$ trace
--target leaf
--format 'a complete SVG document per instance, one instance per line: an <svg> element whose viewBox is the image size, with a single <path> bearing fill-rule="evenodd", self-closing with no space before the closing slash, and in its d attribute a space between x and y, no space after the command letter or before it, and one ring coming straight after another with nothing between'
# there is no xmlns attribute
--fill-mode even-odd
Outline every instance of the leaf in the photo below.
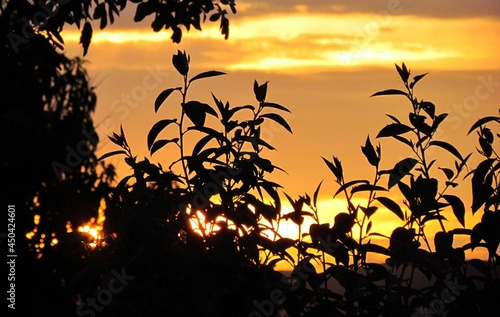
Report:
<svg viewBox="0 0 500 317"><path fill-rule="evenodd" d="M156 113L165 100L169 97L172 92L177 90L181 91L181 87L177 87L175 88L169 88L161 92L156 98L154 107L155 109L155 113Z"/></svg>
<svg viewBox="0 0 500 317"><path fill-rule="evenodd" d="M215 13L213 14L209 17L209 19L212 23L213 22L217 21L220 17L220 14L219 13Z"/></svg>
<svg viewBox="0 0 500 317"><path fill-rule="evenodd" d="M464 159L457 149L452 145L446 142L442 141L434 140L436 141L432 141L428 144L431 146L437 146L442 148L446 150L452 154L456 157L461 161L465 160Z"/></svg>
<svg viewBox="0 0 500 317"><path fill-rule="evenodd" d="M321 181L318 186L313 195L313 206L316 207L317 207L317 200L321 185L322 185L323 181Z"/></svg>
<svg viewBox="0 0 500 317"><path fill-rule="evenodd" d="M420 104L420 106L433 120L435 117L435 105L431 102L426 101L422 101Z"/></svg>
<svg viewBox="0 0 500 317"><path fill-rule="evenodd" d="M410 85L411 90L417 83L419 81L425 76L429 73L425 73L423 74L414 76L413 79L412 83Z"/></svg>
<svg viewBox="0 0 500 317"><path fill-rule="evenodd" d="M410 73L407 69L405 64L403 62L401 67L396 64L395 65L398 72L403 82L406 83L408 82L408 80Z"/></svg>
<svg viewBox="0 0 500 317"><path fill-rule="evenodd" d="M385 90L377 92L370 96L370 97L388 95L403 95L407 97L408 97L408 94L406 92L396 89L387 89L389 90Z"/></svg>
<svg viewBox="0 0 500 317"><path fill-rule="evenodd" d="M86 56L90 43L91 43L92 35L93 32L91 24L87 21L84 25L83 29L81 33L80 42L78 43L82 44L83 50L83 56Z"/></svg>
<svg viewBox="0 0 500 317"><path fill-rule="evenodd" d="M101 4L97 5L94 11L93 19L95 20L99 18L101 19L100 24L100 28L101 30L105 28L107 24L107 18L105 6L105 3L99 3Z"/></svg>
<svg viewBox="0 0 500 317"><path fill-rule="evenodd" d="M351 190L351 194L362 191L386 191L388 190L383 187L370 184L363 184L355 187Z"/></svg>
<svg viewBox="0 0 500 317"><path fill-rule="evenodd" d="M147 139L148 148L150 151L158 135L164 128L173 123L177 121L176 119L164 119L154 124L150 131L149 131Z"/></svg>
<svg viewBox="0 0 500 317"><path fill-rule="evenodd" d="M225 75L226 73L219 71L212 71L214 70L210 71L203 72L195 76L189 80L189 84L190 83L196 80L205 78L212 77L216 76Z"/></svg>
<svg viewBox="0 0 500 317"><path fill-rule="evenodd" d="M406 158L397 163L391 171L388 186L389 190L391 188L399 182L404 176L408 175L413 168L418 162L416 159L410 158Z"/></svg>
<svg viewBox="0 0 500 317"><path fill-rule="evenodd" d="M152 155L157 151L167 144L170 143L175 143L180 140L178 139L180 138L173 138L175 139L165 140L159 140L155 142L152 146L150 150L150 154Z"/></svg>
<svg viewBox="0 0 500 317"><path fill-rule="evenodd" d="M443 195L442 197L451 205L453 212L457 219L464 228L465 226L465 206L461 199L459 197L452 195Z"/></svg>
<svg viewBox="0 0 500 317"><path fill-rule="evenodd" d="M389 256L390 254L389 250L386 248L382 246L376 244L368 243L367 243L360 246L361 252L365 253L367 252L371 252L385 255Z"/></svg>
<svg viewBox="0 0 500 317"><path fill-rule="evenodd" d="M291 111L285 107L281 105L275 103L267 102L262 102L261 106L263 107L261 108L270 107L268 108L273 108L285 111L291 113Z"/></svg>
<svg viewBox="0 0 500 317"><path fill-rule="evenodd" d="M406 125L398 123L393 123L386 126L378 133L377 138L384 137L394 137L394 136L406 133L412 130L412 128Z"/></svg>
<svg viewBox="0 0 500 317"><path fill-rule="evenodd" d="M346 183L341 186L334 195L333 197L335 197L340 193L344 191L348 188L354 185L359 184L369 184L369 181L365 180L354 180Z"/></svg>
<svg viewBox="0 0 500 317"><path fill-rule="evenodd" d="M396 215L402 220L404 221L404 216L403 212L398 204L391 199L387 197L376 197L375 199L377 200L388 209L394 213Z"/></svg>
<svg viewBox="0 0 500 317"><path fill-rule="evenodd" d="M206 112L216 117L218 116L214 109L209 106L208 104L202 103L198 101L189 101L183 105L183 110L184 108L185 113L197 128L202 128L204 125L206 117Z"/></svg>
<svg viewBox="0 0 500 317"><path fill-rule="evenodd" d="M189 68L189 57L184 53L179 50L178 49L178 53L172 57L172 64L181 75L185 76L188 74Z"/></svg>
<svg viewBox="0 0 500 317"><path fill-rule="evenodd" d="M389 114L386 114L386 116L387 116L397 123L401 123L399 119L396 118L396 117Z"/></svg>
<svg viewBox="0 0 500 317"><path fill-rule="evenodd" d="M393 137L393 138L407 145L411 148L413 148L413 146L414 146L412 141L406 138L402 137L398 135L394 136Z"/></svg>
<svg viewBox="0 0 500 317"><path fill-rule="evenodd" d="M266 112L266 114L262 114L260 117L268 118L276 122L282 126L288 131L291 133L293 133L291 128L284 118L281 116L277 114L271 113L267 114Z"/></svg>
<svg viewBox="0 0 500 317"><path fill-rule="evenodd" d="M440 124L448 115L447 113L443 113L443 114L438 115L434 120L432 127L433 130L437 130Z"/></svg>
<svg viewBox="0 0 500 317"><path fill-rule="evenodd" d="M139 22L143 20L146 16L152 14L154 9L153 7L153 3L151 2L142 2L144 3L139 3L136 9L136 12L134 18L134 22Z"/></svg>
<svg viewBox="0 0 500 317"><path fill-rule="evenodd" d="M493 116L490 116L479 119L475 124L474 122L473 126L470 129L467 135L469 135L472 131L485 124L492 121L500 122L500 117Z"/></svg>
<svg viewBox="0 0 500 317"><path fill-rule="evenodd" d="M427 136L431 137L433 130L433 128L426 123L425 122L426 117L421 115L417 115L413 113L409 113L409 119L411 123L418 131L423 133Z"/></svg>
<svg viewBox="0 0 500 317"><path fill-rule="evenodd" d="M439 167L438 169L441 169L445 174L448 180L451 180L453 178L454 174L453 170L452 170L448 168L443 168Z"/></svg>
<svg viewBox="0 0 500 317"><path fill-rule="evenodd" d="M343 170L341 164L341 162L337 159L339 158L334 157L333 162L331 162L322 157L323 160L332 172L336 177L338 182L342 182L343 180Z"/></svg>
<svg viewBox="0 0 500 317"><path fill-rule="evenodd" d="M378 209L379 208L375 206L371 206L367 208L362 206L359 206L364 213L368 218L375 213ZM368 229L367 231L369 231Z"/></svg>
<svg viewBox="0 0 500 317"><path fill-rule="evenodd" d="M100 161L112 156L120 154L127 154L127 152L123 150L116 150L118 151L113 151L105 154L98 158L97 160Z"/></svg>
<svg viewBox="0 0 500 317"><path fill-rule="evenodd" d="M267 92L267 86L268 82L265 83L259 86L258 82L255 79L254 84L254 93L257 101L260 102L264 102Z"/></svg>
<svg viewBox="0 0 500 317"><path fill-rule="evenodd" d="M380 159L380 157L378 157L374 147L373 146L370 141L369 137L367 137L364 148L363 145L361 148L363 153L369 162L372 166L378 166Z"/></svg>

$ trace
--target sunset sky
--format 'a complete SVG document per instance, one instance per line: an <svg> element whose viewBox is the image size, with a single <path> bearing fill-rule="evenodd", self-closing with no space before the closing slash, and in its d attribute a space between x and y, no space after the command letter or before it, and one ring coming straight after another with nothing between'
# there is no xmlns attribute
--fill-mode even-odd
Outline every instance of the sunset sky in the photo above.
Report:
<svg viewBox="0 0 500 317"><path fill-rule="evenodd" d="M389 139L374 139L379 130L391 121L384 114L390 113L406 121L411 107L403 97L386 97L368 98L373 92L390 88L403 88L393 63L405 62L414 75L430 72L417 87L417 98L435 102L438 113L448 112L449 116L442 126L441 139L454 144L465 155L476 150L477 137L466 135L471 125L480 117L497 114L500 106L500 2L496 0L478 1L459 0L415 1L328 1L324 0L302 1L245 1L237 0L238 14L230 16L230 36L226 42L220 34L216 24L204 24L202 33L195 30L184 34L181 44L172 44L169 31L154 33L149 27L150 19L140 24L133 22L133 11L129 10L112 26L100 32L96 26L86 65L97 88L98 100L95 122L102 140L98 155L117 149L105 136L117 131L122 123L132 149L140 156L147 156L146 136L151 126L163 117L177 115L178 100L172 99L155 115L153 105L156 97L164 88L181 86L181 80L171 65L171 56L178 50L184 50L191 55L191 74L211 69L225 71L228 75L195 83L192 88L192 97L212 104L211 92L224 101L229 100L233 106L254 103L252 87L254 79L262 83L269 80L268 100L288 107L293 113L285 116L293 129L293 136L271 125L263 135L278 151L266 155L277 165L285 169L289 175L277 171L269 178L283 185L286 192L295 197L306 192L312 194L320 181L325 180L321 194L323 221L331 222L341 206L331 200L336 188L333 176L322 161L321 156L331 159L333 154L342 161L347 179L373 178L373 171L360 150L368 134L374 143L382 146L381 169L391 169L395 163L412 154ZM79 32L68 28L63 34L68 54L81 56L83 50L78 46ZM398 218L382 209L372 229L382 231L385 225L393 229ZM176 156L175 147L160 150L151 158L166 165ZM466 206L470 206L470 187L468 179L455 193L462 196ZM436 150L437 165L454 164L450 156ZM121 177L129 172L120 157L108 160L117 166ZM480 155L474 155L470 162L477 163ZM394 192L393 197L401 203L402 199ZM441 176L441 171L434 169L435 176ZM448 220L455 220L450 210Z"/></svg>

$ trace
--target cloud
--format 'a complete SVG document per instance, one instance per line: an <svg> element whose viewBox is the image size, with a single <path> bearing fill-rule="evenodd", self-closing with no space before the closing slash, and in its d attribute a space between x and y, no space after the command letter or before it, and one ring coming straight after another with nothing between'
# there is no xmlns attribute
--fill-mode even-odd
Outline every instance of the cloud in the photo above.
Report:
<svg viewBox="0 0 500 317"><path fill-rule="evenodd" d="M319 13L362 14L378 14L383 11L387 11L391 8L397 8L398 14L403 14L421 17L440 18L446 19L451 18L490 17L500 18L500 2L495 0L476 1L464 0L436 0L427 2L407 0L337 0L333 4L331 0L284 0L260 1L238 0L236 8L243 7L241 16L250 16L266 14L278 14L285 13L287 14L299 12Z"/></svg>
<svg viewBox="0 0 500 317"><path fill-rule="evenodd" d="M252 70L283 72L312 72L333 70L349 67L392 67L394 62L411 61L414 66L424 66L428 69L477 69L500 68L496 55L500 42L497 35L500 28L500 20L472 18L460 19L442 19L407 16L356 14L330 14L292 13L294 14L264 15L235 21L231 26L230 40L224 42L216 26L211 25L202 32L191 32L185 36L180 46L171 44L168 32L155 32L141 28L97 31L93 36L89 58L95 67L144 68L151 63L159 63L179 49L187 51L199 61L197 66L231 70ZM78 32L66 32L63 36L67 44L75 50L79 37Z"/></svg>

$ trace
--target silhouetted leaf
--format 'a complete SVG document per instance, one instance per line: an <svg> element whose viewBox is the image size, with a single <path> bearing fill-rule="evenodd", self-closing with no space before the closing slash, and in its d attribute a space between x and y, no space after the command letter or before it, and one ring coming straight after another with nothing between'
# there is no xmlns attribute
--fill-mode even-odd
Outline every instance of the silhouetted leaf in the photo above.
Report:
<svg viewBox="0 0 500 317"><path fill-rule="evenodd" d="M154 4L151 0L147 2L142 2L138 4L134 18L134 22L139 22L143 20L146 16L151 15L154 11Z"/></svg>
<svg viewBox="0 0 500 317"><path fill-rule="evenodd" d="M500 117L493 116L490 116L479 119L476 123L475 122L468 132L468 135L474 130L483 125L489 122L493 121L500 122Z"/></svg>
<svg viewBox="0 0 500 317"><path fill-rule="evenodd" d="M406 66L403 62L401 67L396 64L395 65L398 72L401 78L404 83L407 83L409 78L410 73L406 67Z"/></svg>
<svg viewBox="0 0 500 317"><path fill-rule="evenodd" d="M373 146L370 141L369 137L367 137L364 148L362 145L362 151L365 156L369 162L372 166L378 166L380 159L380 157L378 157L374 147Z"/></svg>
<svg viewBox="0 0 500 317"><path fill-rule="evenodd" d="M377 138L384 137L393 137L397 135L403 134L412 130L412 128L406 125L398 123L393 123L386 126L378 133Z"/></svg>
<svg viewBox="0 0 500 317"><path fill-rule="evenodd" d="M82 44L83 50L83 56L86 56L89 46L91 42L92 37L92 33L93 33L91 24L87 21L84 25L83 29L81 33L80 42L78 43Z"/></svg>
<svg viewBox="0 0 500 317"><path fill-rule="evenodd" d="M346 183L341 186L334 195L333 197L335 197L340 193L344 191L350 187L357 184L369 184L369 181L365 180L354 180Z"/></svg>
<svg viewBox="0 0 500 317"><path fill-rule="evenodd" d="M105 6L105 3L101 3L97 5L94 11L93 19L95 20L100 19L100 28L101 30L105 28L107 24L107 18Z"/></svg>
<svg viewBox="0 0 500 317"><path fill-rule="evenodd" d="M389 190L391 188L399 182L404 176L408 175L413 168L418 162L416 159L410 158L406 158L397 163L391 171L388 186Z"/></svg>
<svg viewBox="0 0 500 317"><path fill-rule="evenodd" d="M220 17L220 14L219 13L216 13L212 14L209 18L209 20L213 22L217 21Z"/></svg>
<svg viewBox="0 0 500 317"><path fill-rule="evenodd" d="M322 185L323 181L321 181L315 191L313 195L313 206L316 207L317 207L317 200L321 185Z"/></svg>
<svg viewBox="0 0 500 317"><path fill-rule="evenodd" d="M227 112L228 114L226 119L228 120L237 112L244 109L248 109L252 111L256 110L255 109L255 107L251 105L246 105L242 106L238 106L230 109L229 108Z"/></svg>
<svg viewBox="0 0 500 317"><path fill-rule="evenodd" d="M432 127L433 130L437 130L442 121L449 115L447 113L443 113L443 114L438 115L434 120Z"/></svg>
<svg viewBox="0 0 500 317"><path fill-rule="evenodd" d="M423 74L414 76L413 79L412 83L410 85L411 90L417 83L419 81L425 76L429 73L425 73Z"/></svg>
<svg viewBox="0 0 500 317"><path fill-rule="evenodd" d="M359 207L368 218L375 213L378 209L379 208L375 206L371 206L367 208L362 206L359 206ZM368 229L367 232L369 231Z"/></svg>
<svg viewBox="0 0 500 317"><path fill-rule="evenodd" d="M198 141L194 147L193 146L192 155L193 157L197 156L199 153L208 142L213 139L213 136L211 135L206 135Z"/></svg>
<svg viewBox="0 0 500 317"><path fill-rule="evenodd" d="M399 119L392 115L388 114L385 115L387 116L393 120L393 121L397 123L401 123Z"/></svg>
<svg viewBox="0 0 500 317"><path fill-rule="evenodd" d="M393 138L403 143L404 144L408 145L411 148L413 148L413 142L410 140L399 135L395 135L394 137L393 135Z"/></svg>
<svg viewBox="0 0 500 317"><path fill-rule="evenodd" d="M172 64L181 75L185 76L188 74L189 68L189 57L184 53L179 50L178 49L178 53L172 57Z"/></svg>
<svg viewBox="0 0 500 317"><path fill-rule="evenodd" d="M171 38L174 43L180 43L180 42L182 38L182 31L179 27L175 26L172 26L171 28L173 32L172 33Z"/></svg>
<svg viewBox="0 0 500 317"><path fill-rule="evenodd" d="M448 180L450 180L454 177L454 173L453 170L452 170L448 168L443 168L439 167L439 169L441 169L445 174Z"/></svg>
<svg viewBox="0 0 500 317"><path fill-rule="evenodd" d="M433 120L435 117L435 105L431 102L426 101L422 101L420 104L420 106Z"/></svg>
<svg viewBox="0 0 500 317"><path fill-rule="evenodd" d="M116 150L118 151L113 151L105 154L98 158L97 160L100 161L112 156L120 154L127 154L127 152L123 150Z"/></svg>
<svg viewBox="0 0 500 317"><path fill-rule="evenodd" d="M205 78L212 77L216 76L225 75L226 73L219 71L206 71L195 76L189 80L189 84L190 83L196 80Z"/></svg>
<svg viewBox="0 0 500 317"><path fill-rule="evenodd" d="M176 119L164 119L154 124L150 131L149 131L147 139L148 149L152 150L151 149L158 135L164 128L173 123L177 121Z"/></svg>
<svg viewBox="0 0 500 317"><path fill-rule="evenodd" d="M189 101L182 106L186 114L196 127L199 128L203 127L205 122L206 116L206 112L216 117L218 117L214 109L209 106L208 104L202 103L198 101Z"/></svg>
<svg viewBox="0 0 500 317"><path fill-rule="evenodd" d="M360 251L364 253L370 252L385 255L390 255L390 253L388 249L379 245L370 243L367 243L360 246Z"/></svg>
<svg viewBox="0 0 500 317"><path fill-rule="evenodd" d="M464 228L465 226L465 207L462 201L459 197L452 195L443 195L442 197L451 205L453 212L457 219Z"/></svg>
<svg viewBox="0 0 500 317"><path fill-rule="evenodd" d="M154 108L156 113L160 107L166 99L170 96L172 92L178 90L180 91L183 88L179 87L175 87L177 88L169 88L161 92L156 98Z"/></svg>
<svg viewBox="0 0 500 317"><path fill-rule="evenodd" d="M159 140L155 142L152 146L150 150L150 154L152 155L157 151L167 144L170 143L175 143L180 140L178 139L180 138L173 138L175 139L165 140Z"/></svg>
<svg viewBox="0 0 500 317"><path fill-rule="evenodd" d="M273 108L285 111L290 113L291 111L285 107L281 105L275 103L267 102L262 102L261 104L262 108L269 107L269 108Z"/></svg>
<svg viewBox="0 0 500 317"><path fill-rule="evenodd" d="M371 97L375 96L392 95L403 95L407 97L408 97L408 94L406 92L396 89L387 89L389 90L385 90L377 92L370 96Z"/></svg>
<svg viewBox="0 0 500 317"><path fill-rule="evenodd" d="M260 102L264 102L267 92L267 88L268 82L265 83L261 85L259 85L257 81L254 81L254 93L257 101Z"/></svg>
<svg viewBox="0 0 500 317"><path fill-rule="evenodd" d="M433 130L433 128L425 122L425 116L419 115L413 114L415 113L410 113L409 115L409 119L412 125L420 132L421 132L427 136L431 137Z"/></svg>
<svg viewBox="0 0 500 317"><path fill-rule="evenodd" d="M351 194L352 194L363 191L386 191L388 190L383 187L370 184L363 184L355 187L351 190Z"/></svg>
<svg viewBox="0 0 500 317"><path fill-rule="evenodd" d="M402 220L404 221L404 216L403 212L398 204L391 199L387 197L376 197L375 199L377 200L388 209L394 213L396 215Z"/></svg>
<svg viewBox="0 0 500 317"><path fill-rule="evenodd" d="M261 118L268 118L276 122L282 126L288 131L291 133L293 133L291 128L284 118L281 116L277 114L271 113L268 113L260 115Z"/></svg>
<svg viewBox="0 0 500 317"><path fill-rule="evenodd" d="M490 143L485 139L481 137L479 139L479 143L481 147L482 153L483 151L484 156L489 157L492 155L493 151L493 149Z"/></svg>
<svg viewBox="0 0 500 317"><path fill-rule="evenodd" d="M429 143L430 146L437 146L442 148L446 150L455 156L461 161L465 160L464 159L457 149L452 145L446 142L442 141L434 140Z"/></svg>

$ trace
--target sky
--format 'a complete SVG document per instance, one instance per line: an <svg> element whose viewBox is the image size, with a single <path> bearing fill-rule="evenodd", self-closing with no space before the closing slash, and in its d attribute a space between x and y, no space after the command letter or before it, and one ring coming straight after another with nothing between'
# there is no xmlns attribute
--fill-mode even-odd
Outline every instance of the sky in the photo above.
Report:
<svg viewBox="0 0 500 317"><path fill-rule="evenodd" d="M224 71L228 75L197 82L191 89L192 97L212 104L211 92L224 101L228 100L233 106L254 103L253 81L269 81L268 100L288 107L293 113L284 115L293 129L293 135L270 124L263 129L263 134L278 150L266 155L276 164L288 173L274 172L269 178L283 185L285 191L293 197L307 193L312 194L320 182L324 180L320 197L320 219L331 224L336 213L344 211L342 203L331 199L338 187L321 157L331 159L334 154L342 161L346 179L372 179L374 173L360 149L369 134L373 143L382 145L381 169L390 169L398 161L412 154L391 139L376 139L377 132L391 121L385 114L392 114L406 122L411 106L400 96L369 98L374 92L391 88L404 88L394 66L404 61L414 75L430 72L417 86L416 97L436 103L438 113L447 112L449 116L442 125L440 138L455 145L465 155L476 151L477 136L466 134L472 124L481 117L498 114L500 103L500 2L496 0L475 1L461 0L310 1L245 1L237 0L237 15L230 15L230 36L225 41L216 24L204 24L202 33L195 30L184 34L181 44L172 44L169 31L154 33L150 28L148 19L139 24L133 22L133 10L127 10L112 26L102 30L95 30L90 50L85 59L98 96L97 110L94 117L101 139L98 155L117 149L105 136L119 131L121 123L134 152L140 156L148 156L146 138L150 127L160 119L177 114L179 100L172 99L155 115L153 106L156 96L164 89L181 85L181 80L171 65L171 55L183 49L191 56L191 73L212 70ZM380 210L375 216L373 231L401 225L388 210ZM79 32L69 28L63 32L68 55L82 56L82 49L78 46ZM174 147L167 147L154 155L150 160L167 165L177 154ZM456 190L449 193L460 195L468 208L471 204L469 178ZM450 156L437 150L431 154L443 167L454 163ZM112 158L107 161L115 164L121 177L129 173L121 158ZM449 210L449 228L459 225ZM471 216L469 207L466 223L476 222L479 218ZM477 153L471 158L472 166L480 160ZM395 192L392 197L401 203L403 199ZM435 168L436 177L443 174Z"/></svg>

